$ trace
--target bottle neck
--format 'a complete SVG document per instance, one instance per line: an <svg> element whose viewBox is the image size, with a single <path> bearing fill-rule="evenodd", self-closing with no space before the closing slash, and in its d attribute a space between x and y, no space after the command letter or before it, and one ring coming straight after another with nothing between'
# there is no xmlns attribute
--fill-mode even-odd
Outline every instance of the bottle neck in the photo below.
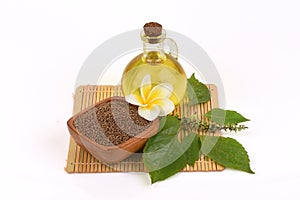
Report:
<svg viewBox="0 0 300 200"><path fill-rule="evenodd" d="M148 63L161 63L166 60L166 56L163 49L163 44L162 42L154 43L143 42L143 60Z"/></svg>
<svg viewBox="0 0 300 200"><path fill-rule="evenodd" d="M162 34L158 36L153 37L149 36L146 36L144 31L141 32L141 38L143 42L143 57L144 62L151 63L161 63L165 61L166 60L166 56L164 52L164 46L163 42L166 37L165 31L163 30L162 29Z"/></svg>

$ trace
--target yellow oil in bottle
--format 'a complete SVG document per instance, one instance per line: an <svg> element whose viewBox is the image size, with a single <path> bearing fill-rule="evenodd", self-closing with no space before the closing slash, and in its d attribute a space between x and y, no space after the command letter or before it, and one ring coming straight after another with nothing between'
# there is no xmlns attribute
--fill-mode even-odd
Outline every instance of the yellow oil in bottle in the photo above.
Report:
<svg viewBox="0 0 300 200"><path fill-rule="evenodd" d="M171 94L170 99L176 106L182 100L185 94L186 90L187 81L185 73L182 67L178 61L171 55L155 51L150 51L145 55L144 53L140 54L130 61L125 69L123 73L122 80L122 89L125 96L139 91L140 86L142 81L145 76L149 74L151 77L152 84L155 85L162 83L170 83L173 87L172 96Z"/></svg>

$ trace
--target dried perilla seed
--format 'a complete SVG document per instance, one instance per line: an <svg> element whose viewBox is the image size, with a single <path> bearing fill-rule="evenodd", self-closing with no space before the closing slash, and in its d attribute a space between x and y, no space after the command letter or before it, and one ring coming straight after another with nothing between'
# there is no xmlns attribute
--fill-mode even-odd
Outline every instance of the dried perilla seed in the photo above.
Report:
<svg viewBox="0 0 300 200"><path fill-rule="evenodd" d="M130 104L124 101L109 101L98 105L79 116L75 119L74 124L78 131L99 144L108 146L117 145L122 143L137 135L146 129L150 126L152 122L148 121L140 116L138 114L138 107Z"/></svg>

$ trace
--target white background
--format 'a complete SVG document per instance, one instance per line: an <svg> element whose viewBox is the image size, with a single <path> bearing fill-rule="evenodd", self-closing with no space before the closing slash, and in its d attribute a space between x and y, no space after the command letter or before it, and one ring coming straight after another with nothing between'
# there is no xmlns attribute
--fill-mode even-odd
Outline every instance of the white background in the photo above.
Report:
<svg viewBox="0 0 300 200"><path fill-rule="evenodd" d="M193 197L199 199L256 199L261 197L272 199L299 199L300 172L299 139L299 94L300 40L300 3L296 0L259 0L243 1L239 0L181 1L113 1L78 1L74 0L30 1L0 0L0 85L1 89L0 188L0 199L118 199L122 198L139 199L180 199ZM147 174L130 173L100 174L67 174L64 170L69 137L65 122L71 117L73 102L72 95L76 78L82 64L89 54L100 44L114 35L141 27L147 21L157 21L163 24L165 28L179 32L189 37L203 47L214 62L222 78L226 96L227 108L239 111L251 120L249 130L243 133L233 134L248 150L255 175L229 170L218 173L180 173L166 181L151 185Z"/></svg>

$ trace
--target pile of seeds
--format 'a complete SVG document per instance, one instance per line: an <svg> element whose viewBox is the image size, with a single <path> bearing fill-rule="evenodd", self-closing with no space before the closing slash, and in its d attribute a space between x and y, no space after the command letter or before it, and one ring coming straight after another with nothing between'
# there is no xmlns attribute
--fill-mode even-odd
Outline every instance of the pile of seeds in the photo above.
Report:
<svg viewBox="0 0 300 200"><path fill-rule="evenodd" d="M138 107L134 105L129 104L124 101L115 100L104 103L100 104L91 109L77 117L74 121L74 125L78 131L99 144L108 146L117 145L122 143L137 135L146 129L153 123L139 116L138 111Z"/></svg>

